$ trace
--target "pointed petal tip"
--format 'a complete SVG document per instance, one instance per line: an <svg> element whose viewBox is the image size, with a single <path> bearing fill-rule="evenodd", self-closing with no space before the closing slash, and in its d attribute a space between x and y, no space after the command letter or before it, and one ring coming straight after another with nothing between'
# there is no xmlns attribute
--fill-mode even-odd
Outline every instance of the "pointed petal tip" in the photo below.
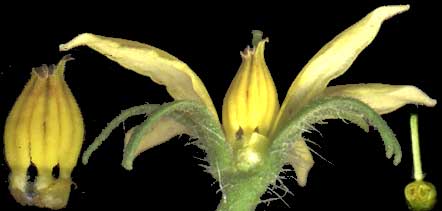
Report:
<svg viewBox="0 0 442 211"><path fill-rule="evenodd" d="M304 139L300 139L296 141L295 140L293 147L290 158L289 163L293 168L295 172L296 176L296 180L299 186L301 187L305 187L307 183L309 173L314 164L314 161L311 153L309 148Z"/></svg>
<svg viewBox="0 0 442 211"><path fill-rule="evenodd" d="M433 107L436 106L437 102L437 100L435 99L429 98L427 102L424 104L429 107Z"/></svg>
<svg viewBox="0 0 442 211"><path fill-rule="evenodd" d="M64 44L59 45L59 51L67 51L73 48L81 46L87 46L127 69L150 78L156 83L161 85L165 85L167 90L172 97L177 100L193 100L204 103L209 109L215 117L218 117L216 110L204 84L195 72L190 69L188 65L167 52L153 46L135 41L118 38L101 36L89 33L82 33L75 37L71 40Z"/></svg>
<svg viewBox="0 0 442 211"><path fill-rule="evenodd" d="M400 14L409 10L410 9L410 5L406 4L408 5L392 5L382 6L377 8L372 12L382 19L386 20L396 15Z"/></svg>
<svg viewBox="0 0 442 211"><path fill-rule="evenodd" d="M59 63L63 61L65 62L75 60L74 56L73 58L71 54L66 54L68 55L64 55L60 61Z"/></svg>
<svg viewBox="0 0 442 211"><path fill-rule="evenodd" d="M64 44L60 44L59 47L59 51L67 51L73 48L83 45L93 39L95 35L94 35L90 33L83 33L78 35L68 42Z"/></svg>
<svg viewBox="0 0 442 211"><path fill-rule="evenodd" d="M414 98L413 102L414 101L419 105L424 105L428 107L433 107L437 104L437 100L432 98L423 91L420 89L418 87L409 85L407 87L409 91L407 93L411 100L414 95L415 100Z"/></svg>
<svg viewBox="0 0 442 211"><path fill-rule="evenodd" d="M313 164L306 166L293 166L295 171L296 177L296 181L300 187L305 187L307 183L308 177L310 171L313 166Z"/></svg>
<svg viewBox="0 0 442 211"><path fill-rule="evenodd" d="M437 100L432 98L423 91L417 87L412 85L394 85L375 83L369 83L367 84L353 84L330 86L323 92L323 96L339 96L352 97L360 100L368 105L380 114L386 114L394 111L406 105L406 104L421 105L429 107L433 107L437 104Z"/></svg>
<svg viewBox="0 0 442 211"><path fill-rule="evenodd" d="M296 181L298 185L298 186L302 187L306 187L307 181L307 176L302 176L304 177L298 177L297 176Z"/></svg>

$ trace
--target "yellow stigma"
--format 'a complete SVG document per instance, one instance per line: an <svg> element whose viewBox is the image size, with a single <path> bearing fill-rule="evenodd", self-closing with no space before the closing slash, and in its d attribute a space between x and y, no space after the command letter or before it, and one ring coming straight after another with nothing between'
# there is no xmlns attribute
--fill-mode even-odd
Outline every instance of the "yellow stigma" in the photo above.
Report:
<svg viewBox="0 0 442 211"><path fill-rule="evenodd" d="M232 143L244 137L250 137L252 133L256 132L264 136L268 135L271 126L279 109L277 93L273 80L264 59L264 55L265 43L268 42L268 39L261 40L262 32L258 31L253 31L254 38L253 40L254 48L247 47L241 54L242 59L242 63L228 90L223 103L223 110L222 115L223 125L228 142Z"/></svg>
<svg viewBox="0 0 442 211"><path fill-rule="evenodd" d="M6 159L11 171L9 179L9 188L16 201L24 205L32 205L54 209L59 209L66 206L69 196L72 181L70 177L72 171L76 164L83 140L84 130L83 122L80 110L73 96L64 79L64 73L65 63L73 58L66 56L56 65L49 66L45 65L33 69L30 79L15 103L6 121L4 134L4 138ZM27 171L31 164L35 166L38 174L33 181L28 182ZM59 166L59 178L53 178L53 168Z"/></svg>

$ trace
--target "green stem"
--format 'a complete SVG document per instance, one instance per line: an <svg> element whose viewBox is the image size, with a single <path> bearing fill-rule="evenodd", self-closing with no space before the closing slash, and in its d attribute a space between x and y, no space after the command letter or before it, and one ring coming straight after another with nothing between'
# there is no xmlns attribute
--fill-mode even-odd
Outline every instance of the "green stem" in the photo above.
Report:
<svg viewBox="0 0 442 211"><path fill-rule="evenodd" d="M267 184L261 185L261 190L250 190L250 187L257 186L255 182L259 182L259 180L256 176L248 179L243 182L239 182L235 184L230 188L225 188L223 198L217 210L218 211L229 211L233 210L238 211L249 211L254 210L259 203L260 197L267 187Z"/></svg>
<svg viewBox="0 0 442 211"><path fill-rule="evenodd" d="M418 119L416 114L412 114L410 120L411 131L412 151L413 156L414 172L414 178L419 181L423 180L422 166L420 154L419 138L418 129Z"/></svg>
<svg viewBox="0 0 442 211"><path fill-rule="evenodd" d="M255 173L236 173L226 178L227 183L221 185L223 193L223 197L216 211L251 211L255 210L257 206L261 201L261 197L266 191L270 184L274 184L277 179L280 170L279 166L272 165L272 162L264 162L263 165L254 170Z"/></svg>

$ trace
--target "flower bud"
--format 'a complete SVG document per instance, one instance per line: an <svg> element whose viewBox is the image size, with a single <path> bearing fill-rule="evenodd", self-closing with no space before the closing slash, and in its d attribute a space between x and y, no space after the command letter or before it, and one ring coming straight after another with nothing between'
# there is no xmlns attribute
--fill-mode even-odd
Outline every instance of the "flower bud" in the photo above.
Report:
<svg viewBox="0 0 442 211"><path fill-rule="evenodd" d="M73 96L64 79L64 69L67 61L72 60L70 56L64 56L58 64L49 66L45 65L33 69L29 80L14 105L6 121L4 135L6 160L11 171L9 178L9 188L16 201L23 205L31 205L55 209L66 207L72 182L70 175L77 161L83 140L84 132L84 126L80 110ZM37 174L34 181L29 181L28 169L33 164L37 170ZM53 170L58 164L59 174L58 178L54 178Z"/></svg>

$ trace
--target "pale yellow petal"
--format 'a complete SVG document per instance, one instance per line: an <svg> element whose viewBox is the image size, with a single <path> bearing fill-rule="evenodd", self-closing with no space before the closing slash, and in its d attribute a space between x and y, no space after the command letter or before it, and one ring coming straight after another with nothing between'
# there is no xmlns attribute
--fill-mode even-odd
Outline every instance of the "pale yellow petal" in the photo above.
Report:
<svg viewBox="0 0 442 211"><path fill-rule="evenodd" d="M149 45L129 40L101 36L88 33L84 33L79 35L67 43L60 45L60 51L66 51L79 46L87 46L102 54L126 68L145 76L149 77L156 83L166 86L168 92L175 100L192 100L204 103L213 114L217 117L216 110L210 97L204 85L198 76L183 62L173 56L162 50Z"/></svg>
<svg viewBox="0 0 442 211"><path fill-rule="evenodd" d="M389 113L407 104L414 104L423 105L431 107L435 106L437 101L429 97L428 95L418 88L414 86L404 85L391 85L375 83L369 84L351 84L327 87L322 96L343 96L355 98L367 104L380 114L384 114Z"/></svg>
<svg viewBox="0 0 442 211"><path fill-rule="evenodd" d="M302 187L306 186L309 171L313 167L314 163L313 157L308 146L307 145L304 139L300 138L300 139L295 141L292 147L292 150L288 158L289 164L291 164L296 174L297 180L298 185Z"/></svg>
<svg viewBox="0 0 442 211"><path fill-rule="evenodd" d="M302 107L324 90L330 81L343 74L349 68L360 52L370 44L377 34L383 22L393 16L408 10L409 5L398 5L396 6L385 6L377 8L362 19L338 35L321 49L305 66L301 71L292 84L281 107L281 111L279 115L279 124L283 124L289 119Z"/></svg>
<svg viewBox="0 0 442 211"><path fill-rule="evenodd" d="M150 132L143 135L143 137L136 150L134 151L132 156L135 158L141 153L147 150L163 143L178 135L184 134L188 134L186 127L172 119L168 118L163 118L158 121L150 131ZM135 127L129 130L125 135L124 142L125 147L128 143Z"/></svg>

